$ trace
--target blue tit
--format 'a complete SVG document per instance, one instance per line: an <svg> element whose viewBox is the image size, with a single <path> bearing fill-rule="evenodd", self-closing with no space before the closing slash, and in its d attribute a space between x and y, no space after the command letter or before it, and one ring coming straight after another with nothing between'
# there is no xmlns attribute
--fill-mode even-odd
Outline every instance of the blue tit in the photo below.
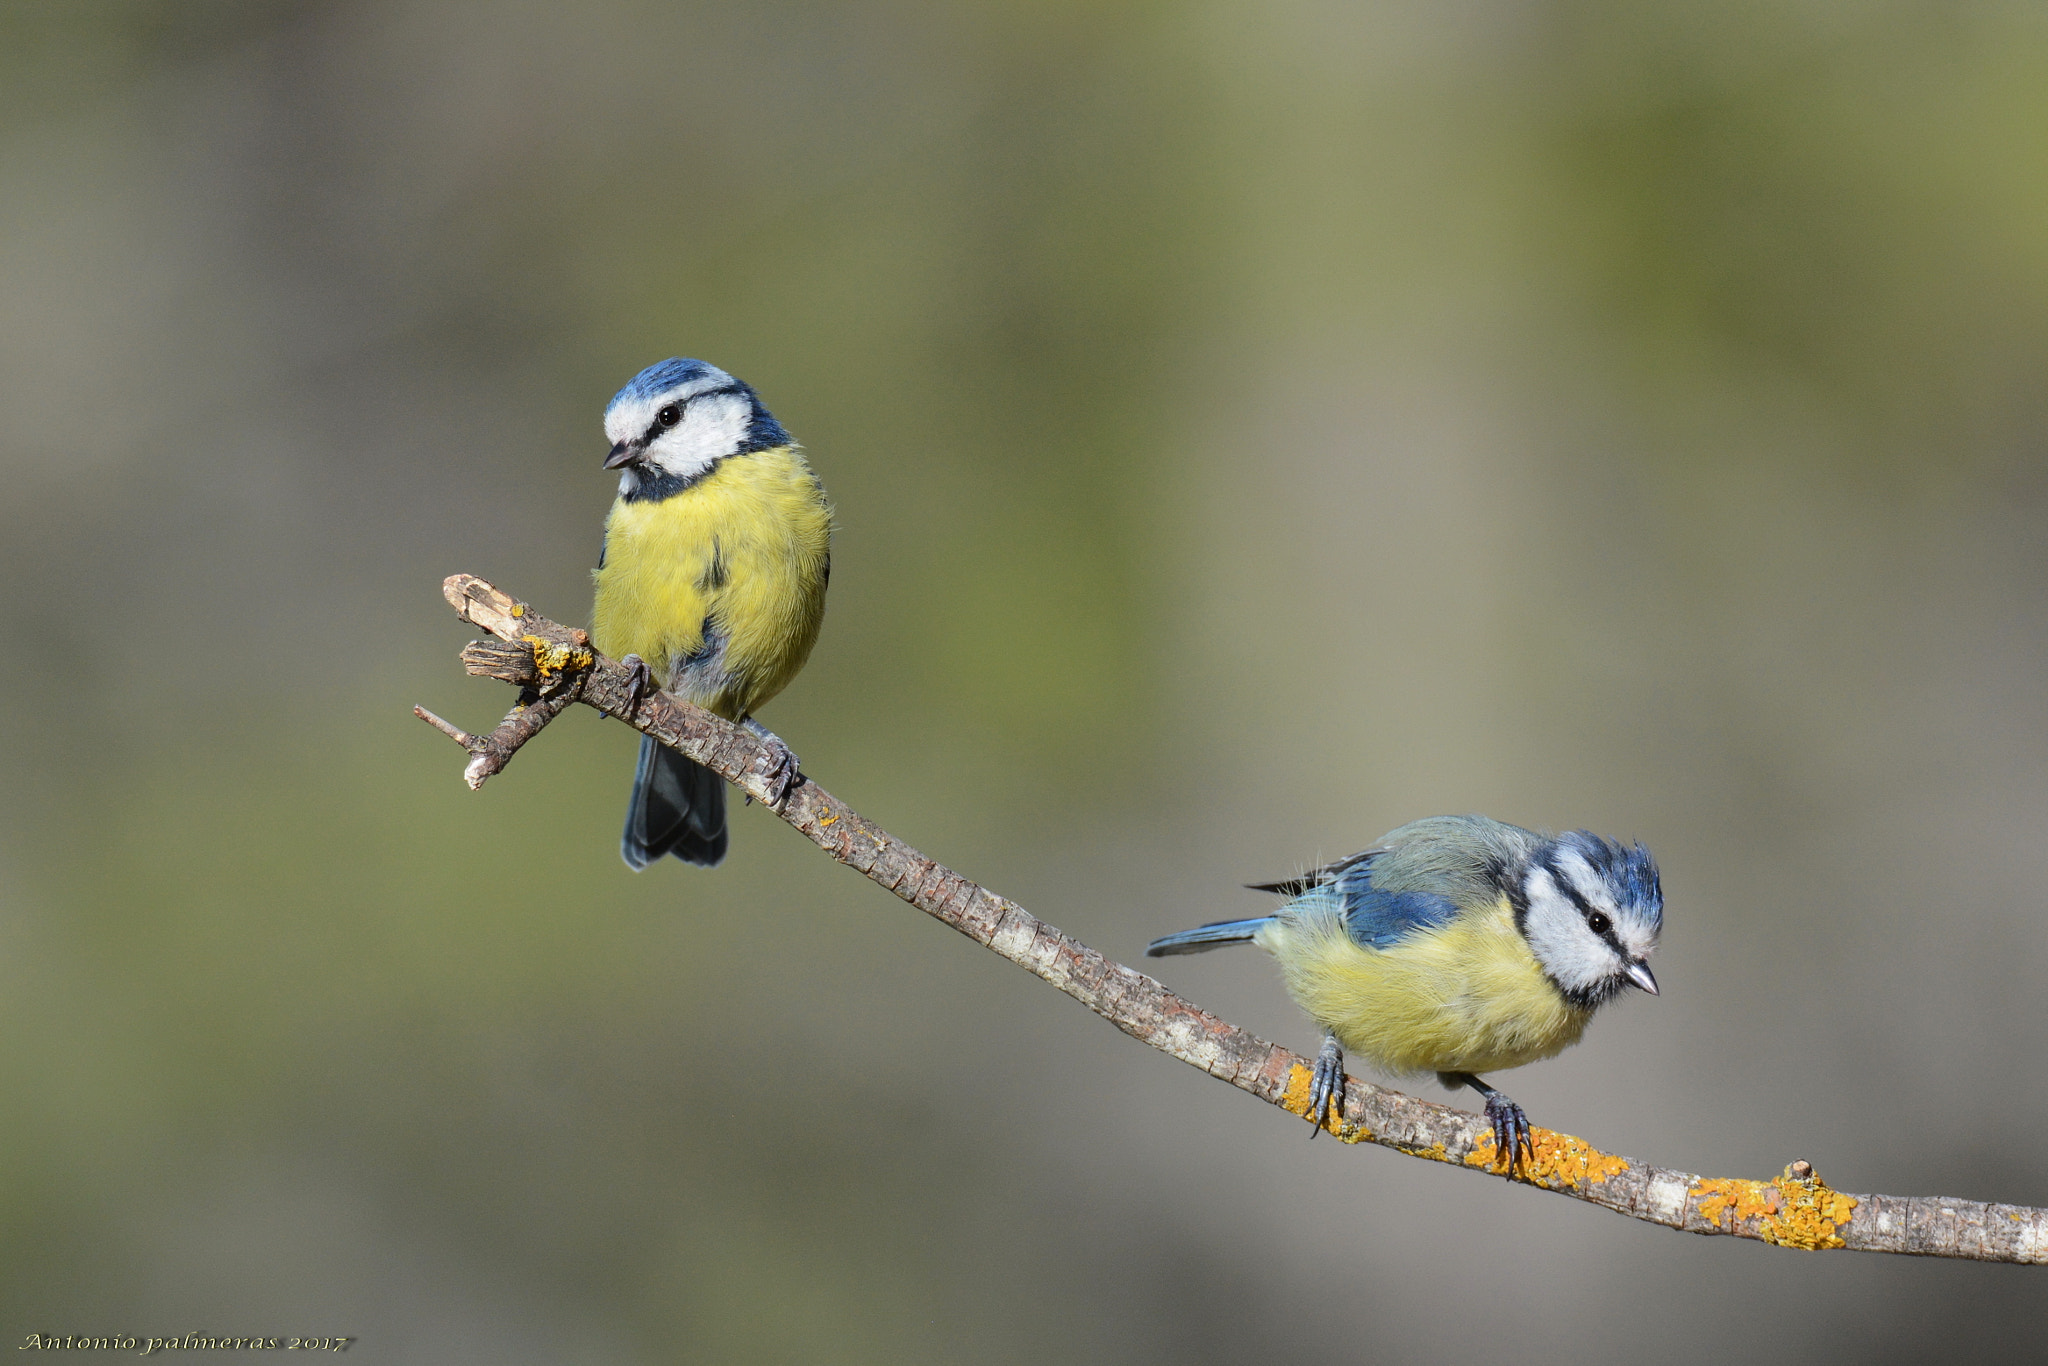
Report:
<svg viewBox="0 0 2048 1366"><path fill-rule="evenodd" d="M592 640L600 650L634 667L637 678L755 731L777 755L773 786L777 801L795 774L796 759L751 713L782 691L807 661L820 629L829 574L830 504L796 444L747 384L700 360L668 359L641 371L610 401L603 420L611 447L603 467L622 471L595 577ZM716 774L644 736L622 840L624 862L638 871L667 853L700 867L718 864L728 845L723 784Z"/></svg>
<svg viewBox="0 0 2048 1366"><path fill-rule="evenodd" d="M1392 830L1377 846L1290 881L1255 886L1291 898L1273 915L1211 924L1155 940L1147 956L1181 955L1237 943L1256 943L1276 958L1288 991L1326 1033L1314 1070L1308 1118L1320 1128L1334 1098L1341 1096L1345 1049L1394 1076L1434 1071L1447 1088L1469 1087L1480 1094L1508 1175L1533 1145L1523 1110L1477 1075L1553 1056L1578 1041L1595 1010L1631 985L1655 996L1658 985L1647 964L1662 929L1660 874L1648 851L1577 830L1553 837L1475 815L1430 817Z"/></svg>

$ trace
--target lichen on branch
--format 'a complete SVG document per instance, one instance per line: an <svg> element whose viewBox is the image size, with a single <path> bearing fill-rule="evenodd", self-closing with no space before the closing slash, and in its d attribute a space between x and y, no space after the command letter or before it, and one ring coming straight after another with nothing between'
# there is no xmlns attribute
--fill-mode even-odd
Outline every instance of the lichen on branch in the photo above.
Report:
<svg viewBox="0 0 2048 1366"><path fill-rule="evenodd" d="M1307 1116L1311 1071L1308 1060L1202 1011L1145 974L1108 959L1018 906L924 856L799 773L773 811L829 855L1087 1006L1122 1031L1299 1117ZM1991 1261L2048 1264L2048 1210L1937 1197L1851 1195L1833 1190L1802 1160L1771 1180L1701 1177L1602 1152L1582 1139L1534 1128L1535 1158L1520 1165L1512 1179L1651 1223L1698 1234L1734 1236L1800 1250L1847 1249ZM458 615L496 638L472 643L461 654L466 671L520 687L520 702L490 734L475 737L417 706L415 712L470 753L464 780L477 788L566 707L580 703L619 720L696 760L765 805L774 787L778 755L744 729L664 693L638 695L631 671L592 649L586 632L554 623L480 578L455 574L442 588ZM1347 1077L1341 1102L1324 1127L1348 1143L1367 1143L1475 1171L1499 1172L1492 1132L1483 1117Z"/></svg>

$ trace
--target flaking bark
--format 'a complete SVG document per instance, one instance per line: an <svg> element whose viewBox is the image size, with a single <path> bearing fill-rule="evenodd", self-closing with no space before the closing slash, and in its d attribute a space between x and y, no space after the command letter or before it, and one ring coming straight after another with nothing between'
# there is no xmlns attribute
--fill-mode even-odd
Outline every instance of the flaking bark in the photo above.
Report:
<svg viewBox="0 0 2048 1366"><path fill-rule="evenodd" d="M1016 905L926 857L799 774L776 813L829 854L934 917L1070 995L1126 1033L1297 1116L1306 1115L1311 1062L1204 1012L1146 975L1108 959ZM1847 1194L1831 1189L1802 1161L1771 1179L1705 1178L1605 1153L1571 1136L1537 1128L1535 1160L1524 1163L1513 1179L1642 1220L1693 1233L1730 1235L1806 1250L1836 1248L2019 1263L2048 1263L2048 1210L1945 1198ZM461 617L497 637L464 648L466 670L522 687L522 701L490 735L473 737L419 707L414 712L457 740L471 755L464 779L475 789L566 707L577 701L624 722L702 763L758 801L767 802L775 756L747 731L660 692L635 699L629 670L590 649L587 633L551 622L479 578L455 574L442 589ZM1491 1130L1477 1115L1347 1077L1340 1111L1325 1124L1332 1135L1480 1171L1498 1171Z"/></svg>

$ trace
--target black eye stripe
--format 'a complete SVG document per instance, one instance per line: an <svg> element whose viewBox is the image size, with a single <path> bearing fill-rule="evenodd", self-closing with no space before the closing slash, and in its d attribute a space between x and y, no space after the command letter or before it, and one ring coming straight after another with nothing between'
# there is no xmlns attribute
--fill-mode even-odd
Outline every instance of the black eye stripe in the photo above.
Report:
<svg viewBox="0 0 2048 1366"><path fill-rule="evenodd" d="M1594 912L1589 902L1573 881L1560 869L1554 861L1546 861L1544 867L1552 882L1558 889L1579 911L1583 915L1590 915Z"/></svg>
<svg viewBox="0 0 2048 1366"><path fill-rule="evenodd" d="M643 444L652 441L664 431L680 423L690 405L703 398L740 393L740 387L729 385L697 392L682 400L663 404L648 427L642 439ZM678 413L674 422L664 422L661 415L673 408Z"/></svg>
<svg viewBox="0 0 2048 1366"><path fill-rule="evenodd" d="M1615 935L1611 919L1605 913L1595 909L1571 879L1567 877L1553 859L1544 861L1543 866L1556 887L1575 907L1586 921L1588 928L1625 958L1626 954ZM1599 925L1594 924L1595 916L1605 924Z"/></svg>

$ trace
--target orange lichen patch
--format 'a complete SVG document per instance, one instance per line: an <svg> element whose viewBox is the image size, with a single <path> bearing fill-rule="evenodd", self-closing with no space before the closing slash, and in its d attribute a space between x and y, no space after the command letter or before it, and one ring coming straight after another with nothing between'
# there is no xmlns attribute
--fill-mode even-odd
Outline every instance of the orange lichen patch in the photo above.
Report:
<svg viewBox="0 0 2048 1366"><path fill-rule="evenodd" d="M1520 1166L1520 1174L1532 1183L1557 1188L1576 1190L1605 1181L1631 1168L1628 1159L1604 1153L1574 1136L1534 1127L1531 1132L1533 1158L1525 1157ZM1499 1156L1494 1138L1490 1132L1481 1137L1464 1159L1466 1165L1499 1171Z"/></svg>
<svg viewBox="0 0 2048 1366"><path fill-rule="evenodd" d="M1776 1188L1764 1182L1738 1178L1703 1178L1694 1185L1695 1208L1701 1217L1710 1223L1731 1229L1740 1221L1761 1217L1766 1211L1775 1209Z"/></svg>
<svg viewBox="0 0 2048 1366"><path fill-rule="evenodd" d="M1463 1160L1466 1165L1497 1171L1497 1143L1490 1131L1479 1138Z"/></svg>
<svg viewBox="0 0 2048 1366"><path fill-rule="evenodd" d="M1290 1067L1282 1101L1283 1108L1304 1119L1308 1118L1309 1099L1313 1084L1313 1071L1308 1067L1298 1063ZM1346 1126L1341 1116L1341 1105L1334 1105L1322 1126L1325 1131L1348 1143L1368 1141L1372 1138L1371 1131L1364 1126Z"/></svg>
<svg viewBox="0 0 2048 1366"><path fill-rule="evenodd" d="M1830 1189L1819 1177L1795 1178L1790 1167L1773 1183L1738 1178L1700 1179L1694 1186L1695 1207L1701 1217L1734 1233L1745 1223L1754 1223L1756 1236L1770 1244L1806 1250L1839 1248L1845 1245L1837 1232L1850 1221L1857 1203L1853 1197Z"/></svg>
<svg viewBox="0 0 2048 1366"><path fill-rule="evenodd" d="M536 671L544 683L550 681L557 675L567 670L588 668L594 662L590 650L563 644L552 643L538 636L528 634L520 638L532 648Z"/></svg>
<svg viewBox="0 0 2048 1366"><path fill-rule="evenodd" d="M1296 1064L1290 1068L1282 1102L1283 1108L1300 1117L1307 1118L1309 1097L1313 1083L1312 1069L1304 1065Z"/></svg>

